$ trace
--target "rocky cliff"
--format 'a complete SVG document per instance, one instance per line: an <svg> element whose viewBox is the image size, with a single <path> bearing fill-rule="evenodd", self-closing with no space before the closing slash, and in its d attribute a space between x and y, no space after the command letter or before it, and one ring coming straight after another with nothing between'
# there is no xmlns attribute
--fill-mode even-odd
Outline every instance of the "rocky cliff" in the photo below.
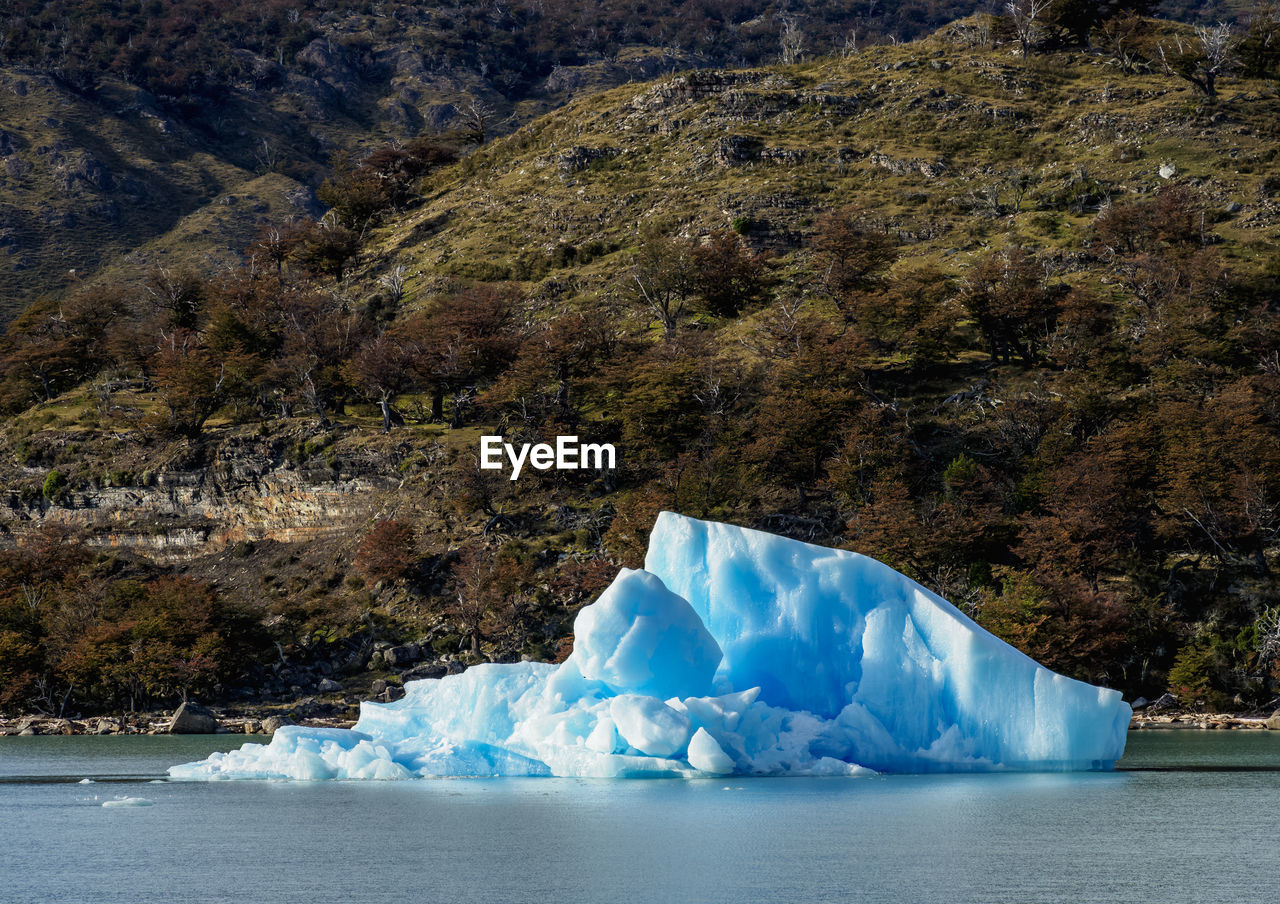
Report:
<svg viewBox="0 0 1280 904"><path fill-rule="evenodd" d="M100 450L90 450L78 465L40 466L34 462L6 469L7 493L0 497L0 528L11 543L41 526L60 526L85 536L90 545L126 549L156 561L175 562L220 551L234 544L264 540L293 543L346 535L367 524L384 502L383 492L401 485L394 458L363 448L290 449L281 438L233 435L214 443L128 450L111 466L93 474ZM48 459L52 451L46 448L39 458Z"/></svg>

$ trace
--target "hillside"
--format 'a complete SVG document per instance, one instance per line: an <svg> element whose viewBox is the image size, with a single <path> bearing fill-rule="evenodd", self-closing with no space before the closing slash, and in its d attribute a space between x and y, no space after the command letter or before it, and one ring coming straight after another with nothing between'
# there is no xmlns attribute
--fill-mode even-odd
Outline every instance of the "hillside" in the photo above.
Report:
<svg viewBox="0 0 1280 904"><path fill-rule="evenodd" d="M509 8L463 3L444 8L405 3L336 2L299 8L292 4L194 0L159 5L73 0L37 4L16 0L5 4L0 35L0 274L0 320L8 320L32 298L61 295L70 280L87 278L111 262L164 266L234 260L262 223L318 213L313 195L334 154L428 133L501 134L576 95L682 68L776 58L780 25L774 3L738 4L730 22L714 3L661 4L640 20L627 7L517 3ZM864 39L881 39L892 30L908 37L943 21L964 4L942 4L904 19L884 9L868 18L813 0L792 12L807 29L806 49L825 51L856 26ZM231 193L240 197L249 216L190 229L191 221L225 220L217 209ZM183 248L176 260L145 244Z"/></svg>
<svg viewBox="0 0 1280 904"><path fill-rule="evenodd" d="M1274 175L1277 101L1262 82L1228 83L1221 105L1205 105L1184 83L1163 74L1123 75L1105 54L1069 53L1022 63L1006 49L991 53L967 45L980 39L971 25L960 24L930 40L797 67L686 74L639 89L627 87L582 100L491 144L469 159L452 186L442 185L416 210L376 237L376 265L394 260L427 277L556 280L560 246L631 248L647 222L692 237L734 228L754 250L795 251L812 231L819 212L856 203L869 219L907 244L901 266L954 259L949 266L962 267L969 254L1010 240L1064 253L1082 251L1100 206L1146 197L1169 183L1193 187L1210 208L1213 229L1247 257L1275 238L1280 206ZM628 254L623 250L568 269L584 290L615 273Z"/></svg>
<svg viewBox="0 0 1280 904"><path fill-rule="evenodd" d="M8 706L33 706L74 675L83 708L170 698L179 688L277 698L305 692L333 674L350 690L490 659L562 656L573 613L623 564L635 564L654 514L663 507L871 553L925 583L1052 668L1149 697L1171 690L1188 706L1248 710L1274 698L1280 650L1276 565L1280 550L1279 185L1275 158L1280 106L1271 78L1242 66L1221 75L1215 98L1152 62L1159 50L1196 39L1186 26L1144 19L1123 49L1100 34L1095 48L1020 54L1008 23L974 16L918 41L781 66L687 72L580 98L448 164L434 146L403 145L336 174L327 222L259 241L250 267L167 282L103 281L26 312L6 337L0 396L10 413L0 440L7 550L0 565L0 661ZM518 481L476 467L481 433L523 442L570 434L618 446L619 468L602 473L528 470ZM136 612L162 613L218 654L122 688L108 668L149 621ZM209 639L208 611L216 603L249 631ZM244 648L274 641L281 652L269 667Z"/></svg>
<svg viewBox="0 0 1280 904"><path fill-rule="evenodd" d="M334 155L425 135L444 135L465 143L507 133L546 111L609 87L685 69L770 64L785 53L798 58L916 37L984 5L976 0L916 0L882 3L687 0L636 7L607 0L588 4L517 0L512 4L458 3L446 6L349 0L299 6L283 1L191 0L162 4L91 0L9 0L0 16L0 321L7 321L35 297L58 297L71 285L117 263L119 274L136 268L233 261L262 223L318 213L311 191L321 185ZM1179 16L1236 18L1247 10L1222 1L1169 4ZM218 208L231 194L242 206L232 225ZM1097 8L1151 8L1149 0L1111 0Z"/></svg>

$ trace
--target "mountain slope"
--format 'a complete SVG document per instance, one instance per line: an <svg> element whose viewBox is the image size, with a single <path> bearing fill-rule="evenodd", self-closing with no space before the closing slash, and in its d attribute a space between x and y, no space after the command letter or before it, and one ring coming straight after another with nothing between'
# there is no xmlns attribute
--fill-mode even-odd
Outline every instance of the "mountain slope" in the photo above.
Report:
<svg viewBox="0 0 1280 904"><path fill-rule="evenodd" d="M610 86L690 68L760 65L788 56L821 55L884 41L909 39L984 5L976 0L914 0L884 3L687 0L638 6L606 0L587 4L521 0L508 4L465 2L446 5L342 0L311 7L281 0L183 0L163 5L97 0L8 0L0 27L0 158L0 322L36 297L61 295L71 269L82 277L163 234L178 220L232 190L252 195L251 178L271 172L316 189L333 154L437 132L472 138L502 134L568 101ZM248 233L180 235L194 259L225 258L242 247ZM1176 5L1180 15L1240 14L1231 4L1197 0ZM278 213L278 194L257 200Z"/></svg>
<svg viewBox="0 0 1280 904"><path fill-rule="evenodd" d="M408 265L428 282L434 276L526 279L565 257L557 246L629 247L648 221L691 235L735 228L754 249L794 250L825 208L857 203L871 219L910 244L909 260L949 258L1016 238L1077 254L1101 205L1140 198L1171 182L1193 187L1214 209L1214 229L1245 245L1274 240L1280 221L1280 195L1270 174L1280 130L1280 101L1259 82L1226 82L1221 105L1206 106L1187 84L1164 74L1121 75L1105 54L1065 54L1024 64L1006 48L981 50L970 22L930 40L782 69L689 73L648 86L622 88L578 101L487 146L465 162L451 186L440 186L422 206L379 236L375 257ZM589 274L606 281L627 255L620 253L572 270L578 284Z"/></svg>

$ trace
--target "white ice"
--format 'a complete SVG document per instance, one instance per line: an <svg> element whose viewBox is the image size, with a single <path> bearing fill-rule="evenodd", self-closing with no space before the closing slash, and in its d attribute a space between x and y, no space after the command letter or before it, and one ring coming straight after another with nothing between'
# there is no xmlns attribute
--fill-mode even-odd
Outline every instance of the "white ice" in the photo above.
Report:
<svg viewBox="0 0 1280 904"><path fill-rule="evenodd" d="M575 619L575 652L563 663L482 664L457 675L408 683L405 698L390 704L364 703L354 730L283 727L268 745L253 744L168 770L174 779L398 779L423 776L488 775L624 777L821 774L888 772L1110 769L1122 753L1131 710L1118 693L1057 675L996 638L935 594L872 558L663 512L654 526L644 572L623 569L613 584Z"/></svg>

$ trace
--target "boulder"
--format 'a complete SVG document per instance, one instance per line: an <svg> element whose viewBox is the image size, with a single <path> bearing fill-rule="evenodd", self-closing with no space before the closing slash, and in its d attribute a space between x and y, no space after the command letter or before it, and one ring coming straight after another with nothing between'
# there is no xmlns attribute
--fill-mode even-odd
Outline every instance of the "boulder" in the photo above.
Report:
<svg viewBox="0 0 1280 904"><path fill-rule="evenodd" d="M402 679L407 681L442 677L450 672L448 665L441 662L428 662L417 665L401 674Z"/></svg>
<svg viewBox="0 0 1280 904"><path fill-rule="evenodd" d="M169 734L209 734L216 733L219 726L217 718L213 712L200 704L188 701L180 706L174 713L167 729Z"/></svg>
<svg viewBox="0 0 1280 904"><path fill-rule="evenodd" d="M380 696L381 701L389 703L400 699L405 696L405 692L404 688L396 685L388 685Z"/></svg>
<svg viewBox="0 0 1280 904"><path fill-rule="evenodd" d="M271 716L261 722L261 732L265 734L274 734L276 730L286 725L290 725L295 724L292 719L282 716Z"/></svg>
<svg viewBox="0 0 1280 904"><path fill-rule="evenodd" d="M393 647L383 652L383 658L387 665L393 667L403 668L422 659L422 653L418 644L410 643L404 645Z"/></svg>
<svg viewBox="0 0 1280 904"><path fill-rule="evenodd" d="M338 682L329 678L322 678L317 685L317 691L320 693L338 693L343 690L343 686Z"/></svg>
<svg viewBox="0 0 1280 904"><path fill-rule="evenodd" d="M387 688L387 681L380 679L372 681L370 688L370 694L375 697L383 693Z"/></svg>
<svg viewBox="0 0 1280 904"><path fill-rule="evenodd" d="M1280 730L1280 710L1277 710L1266 720L1265 725L1268 730Z"/></svg>

